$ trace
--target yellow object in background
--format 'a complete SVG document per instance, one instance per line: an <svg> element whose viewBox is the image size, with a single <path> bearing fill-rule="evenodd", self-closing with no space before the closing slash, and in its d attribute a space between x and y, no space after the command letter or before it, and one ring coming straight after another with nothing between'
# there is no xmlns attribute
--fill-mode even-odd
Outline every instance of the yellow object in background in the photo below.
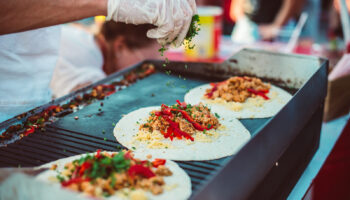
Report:
<svg viewBox="0 0 350 200"><path fill-rule="evenodd" d="M220 7L210 6L205 6L203 7L198 7L197 12L198 10L200 29L198 35L194 37L190 45L195 45L194 49L185 48L185 56L188 58L193 58L206 59L215 57L219 51L219 47L222 30L222 10Z"/></svg>

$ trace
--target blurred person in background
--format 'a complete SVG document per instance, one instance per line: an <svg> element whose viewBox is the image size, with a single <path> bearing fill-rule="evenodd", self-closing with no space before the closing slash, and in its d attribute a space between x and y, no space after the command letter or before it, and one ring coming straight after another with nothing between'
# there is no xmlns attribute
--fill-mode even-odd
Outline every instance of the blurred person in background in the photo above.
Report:
<svg viewBox="0 0 350 200"><path fill-rule="evenodd" d="M304 4L304 0L232 0L231 4L230 15L232 19L236 22L234 29L232 33L232 38L234 42L241 43L251 43L257 41L258 39L267 40L271 40L278 36L279 32L282 28L288 21L290 19L297 16L300 12Z"/></svg>
<svg viewBox="0 0 350 200"><path fill-rule="evenodd" d="M147 59L154 59L161 58L160 54L158 50L162 46L156 41L151 39L146 36L146 31L155 27L149 24L139 25L128 24L112 21L107 21L103 24L99 33L95 36L80 28L71 25L62 27L62 32L60 49L58 61L50 84L54 97L60 97L99 80L115 72L130 66Z"/></svg>
<svg viewBox="0 0 350 200"><path fill-rule="evenodd" d="M107 16L107 20L135 24L153 24L156 28L147 31L147 36L156 39L161 44L165 45L170 43L177 47L181 45L188 31L192 17L196 12L196 7L195 0L82 0L61 0L57 1L47 0L13 0L9 1L3 0L0 5L0 122L27 111L50 101L52 96L49 86L54 69L58 58L60 42L60 26L52 26L64 23L99 15Z"/></svg>

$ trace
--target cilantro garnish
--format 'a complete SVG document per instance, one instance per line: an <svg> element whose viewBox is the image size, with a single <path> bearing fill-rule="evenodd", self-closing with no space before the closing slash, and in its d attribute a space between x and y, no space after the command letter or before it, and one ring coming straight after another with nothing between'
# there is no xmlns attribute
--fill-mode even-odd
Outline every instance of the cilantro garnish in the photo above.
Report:
<svg viewBox="0 0 350 200"><path fill-rule="evenodd" d="M215 117L220 118L220 116L216 113L215 112Z"/></svg>

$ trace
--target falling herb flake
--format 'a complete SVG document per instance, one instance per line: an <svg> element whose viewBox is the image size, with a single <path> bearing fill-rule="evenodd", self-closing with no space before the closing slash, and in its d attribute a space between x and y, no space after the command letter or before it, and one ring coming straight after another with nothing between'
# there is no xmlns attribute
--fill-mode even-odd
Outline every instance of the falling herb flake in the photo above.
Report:
<svg viewBox="0 0 350 200"><path fill-rule="evenodd" d="M181 85L180 87L185 89L187 87L185 85Z"/></svg>
<svg viewBox="0 0 350 200"><path fill-rule="evenodd" d="M136 148L134 147L131 148L134 150L136 150Z"/></svg>
<svg viewBox="0 0 350 200"><path fill-rule="evenodd" d="M117 124L113 123L112 122L112 126L115 126Z"/></svg>
<svg viewBox="0 0 350 200"><path fill-rule="evenodd" d="M215 112L215 117L220 118L220 116L216 113Z"/></svg>
<svg viewBox="0 0 350 200"><path fill-rule="evenodd" d="M188 69L188 67L186 63L184 67L186 68L184 69Z"/></svg>
<svg viewBox="0 0 350 200"><path fill-rule="evenodd" d="M172 74L171 73L171 72L172 71L168 70L164 72L168 75Z"/></svg>
<svg viewBox="0 0 350 200"><path fill-rule="evenodd" d="M107 141L107 138L104 138L104 141Z"/></svg>
<svg viewBox="0 0 350 200"><path fill-rule="evenodd" d="M166 86L169 87L176 87L174 85L174 81L167 81Z"/></svg>

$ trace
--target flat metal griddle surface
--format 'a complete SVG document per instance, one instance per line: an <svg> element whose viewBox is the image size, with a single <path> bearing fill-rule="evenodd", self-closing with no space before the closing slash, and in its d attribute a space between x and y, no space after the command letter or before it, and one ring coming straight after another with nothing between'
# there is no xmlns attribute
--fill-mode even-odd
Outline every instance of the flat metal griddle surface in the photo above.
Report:
<svg viewBox="0 0 350 200"><path fill-rule="evenodd" d="M143 107L159 105L163 103L168 104L174 104L177 99L181 101L188 90L199 85L210 82L206 77L193 76L182 74L181 75L173 73L169 75L162 72L158 72L112 95L101 101L98 101L74 113L68 115L55 122L47 127L45 132L38 131L34 134L28 136L13 144L0 148L0 154L1 158L0 167L6 167L10 166L14 167L37 166L57 159L79 154L95 151L97 149L102 149L110 151L120 150L123 147L117 143L113 134L114 125L120 120L123 115L135 110ZM230 157L208 161L195 161L177 162L188 173L191 178L193 193L194 194L200 186L212 177L216 172L222 168ZM252 134L256 134L258 129L262 127L270 118L262 119L245 119L241 121ZM75 115L79 117L79 120L74 119ZM108 78L108 82L114 81Z"/></svg>

